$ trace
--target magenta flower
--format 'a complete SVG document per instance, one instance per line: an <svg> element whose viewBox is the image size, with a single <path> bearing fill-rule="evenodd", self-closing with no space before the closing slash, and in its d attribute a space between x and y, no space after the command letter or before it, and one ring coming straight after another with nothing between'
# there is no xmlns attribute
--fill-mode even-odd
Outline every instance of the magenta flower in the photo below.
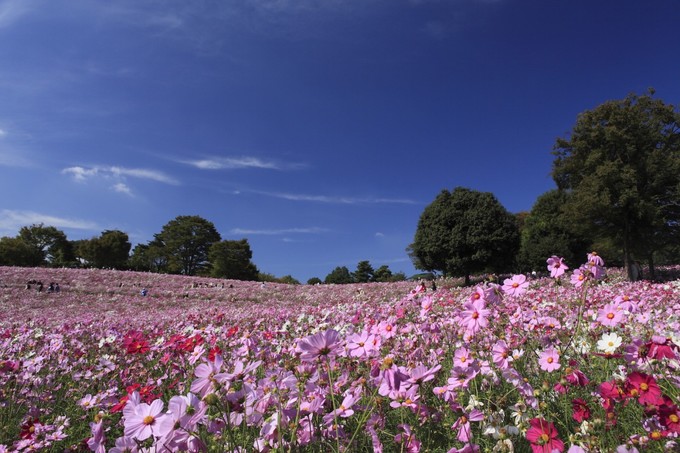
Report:
<svg viewBox="0 0 680 453"><path fill-rule="evenodd" d="M317 333L306 337L299 341L298 348L301 352L300 359L303 361L313 361L323 357L333 358L342 352L343 348L337 331L331 329L326 331Z"/></svg>
<svg viewBox="0 0 680 453"><path fill-rule="evenodd" d="M152 436L163 436L169 433L173 429L174 421L171 417L163 413L163 403L160 399L156 399L151 404L141 403L135 407L134 412L130 417L125 419L124 424L124 433L126 437L132 437L142 441Z"/></svg>
<svg viewBox="0 0 680 453"><path fill-rule="evenodd" d="M551 278L558 278L565 273L565 271L570 268L563 263L563 258L554 255L547 260L547 267L551 274Z"/></svg>
<svg viewBox="0 0 680 453"><path fill-rule="evenodd" d="M526 438L531 443L532 453L551 453L564 451L564 444L558 437L558 433L553 423L543 419L535 418L528 421L531 426L527 431Z"/></svg>
<svg viewBox="0 0 680 453"><path fill-rule="evenodd" d="M551 347L541 353L539 359L539 364L542 370L546 371L551 372L560 368L559 357L558 351L555 348Z"/></svg>
<svg viewBox="0 0 680 453"><path fill-rule="evenodd" d="M456 420L450 429L454 430L458 429L457 438L459 441L467 443L472 439L471 425L470 422L473 421L482 421L484 417L483 413L477 409L473 409L471 412L463 415Z"/></svg>
<svg viewBox="0 0 680 453"><path fill-rule="evenodd" d="M498 340L492 348L493 361L499 368L504 369L509 366L509 362L513 360L513 358L507 344L504 340Z"/></svg>
<svg viewBox="0 0 680 453"><path fill-rule="evenodd" d="M505 279L502 288L506 295L513 297L516 297L524 294L529 286L529 282L526 280L526 276L522 274L515 275L509 279Z"/></svg>

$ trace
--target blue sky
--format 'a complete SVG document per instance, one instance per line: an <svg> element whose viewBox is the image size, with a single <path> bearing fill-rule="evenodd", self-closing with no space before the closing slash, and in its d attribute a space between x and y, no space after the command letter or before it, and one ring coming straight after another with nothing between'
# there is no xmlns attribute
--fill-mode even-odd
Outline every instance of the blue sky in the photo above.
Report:
<svg viewBox="0 0 680 453"><path fill-rule="evenodd" d="M174 1L0 0L0 236L15 236L21 226L41 222L61 228L70 239L91 238L110 228L127 232L133 244L146 243L177 215L199 215L213 222L224 239L249 239L259 269L279 276L290 274L302 281L327 275L338 264L354 269L360 260L414 274L404 248L412 241L421 211L441 190L462 186L493 193L510 212L529 210L539 195L555 187L549 175L555 138L569 133L579 112L654 86L657 98L680 105L680 4L675 0L634 1L458 0L291 0Z"/></svg>

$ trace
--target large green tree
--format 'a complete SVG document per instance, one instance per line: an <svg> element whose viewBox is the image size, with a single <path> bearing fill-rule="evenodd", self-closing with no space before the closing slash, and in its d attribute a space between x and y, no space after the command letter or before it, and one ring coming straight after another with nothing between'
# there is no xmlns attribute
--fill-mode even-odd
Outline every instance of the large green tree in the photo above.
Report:
<svg viewBox="0 0 680 453"><path fill-rule="evenodd" d="M665 246L679 240L680 220L680 114L675 107L653 97L654 92L643 95L629 95L625 99L610 101L580 114L568 138L558 138L554 150L553 176L559 189L570 191L573 195L567 207L569 215L578 224L602 238L609 239L622 250L624 264L628 269L629 278L633 276L631 264L637 259L648 260L653 278L654 254Z"/></svg>
<svg viewBox="0 0 680 453"><path fill-rule="evenodd" d="M363 260L358 263L356 269L352 275L354 282L359 283L366 283L374 281L374 275L375 271L369 261Z"/></svg>
<svg viewBox="0 0 680 453"><path fill-rule="evenodd" d="M576 227L571 220L565 213L564 209L570 198L570 194L564 191L552 190L539 196L527 217L524 220L521 232L521 245L518 257L518 263L521 271L546 270L546 260L554 254L564 258L567 264L572 268L576 267L585 260L592 242L586 235L587 231Z"/></svg>
<svg viewBox="0 0 680 453"><path fill-rule="evenodd" d="M48 264L58 266L65 265L74 260L72 249L64 232L53 226L46 226L42 223L22 227L19 231L18 238L31 247L40 255L41 259L36 265Z"/></svg>
<svg viewBox="0 0 680 453"><path fill-rule="evenodd" d="M211 266L211 276L219 278L254 281L258 280L258 269L252 261L252 251L246 238L239 240L226 240L214 243L209 250L209 259Z"/></svg>
<svg viewBox="0 0 680 453"><path fill-rule="evenodd" d="M129 267L129 255L131 247L127 233L117 230L105 230L97 237L87 240L79 241L77 249L79 257L83 259L89 266L100 268L125 269Z"/></svg>
<svg viewBox="0 0 680 453"><path fill-rule="evenodd" d="M35 267L43 262L43 255L34 247L28 244L20 238L16 237L2 237L0 240L0 265L7 266Z"/></svg>
<svg viewBox="0 0 680 453"><path fill-rule="evenodd" d="M346 266L338 266L331 271L324 279L324 283L329 284L342 284L353 283L352 275L349 270Z"/></svg>
<svg viewBox="0 0 680 453"><path fill-rule="evenodd" d="M439 271L448 275L465 277L466 284L470 284L470 274L489 271L502 272L512 268L519 245L519 236L518 229L514 216L507 211L491 193L476 191L461 187L457 187L451 192L443 190L430 205L426 207L420 217L414 241L408 249L416 268L429 271Z"/></svg>
<svg viewBox="0 0 680 453"><path fill-rule="evenodd" d="M209 267L208 253L213 244L220 241L221 237L213 223L199 216L179 216L166 224L155 237L168 260L168 271L175 273L180 273L186 275L195 275Z"/></svg>

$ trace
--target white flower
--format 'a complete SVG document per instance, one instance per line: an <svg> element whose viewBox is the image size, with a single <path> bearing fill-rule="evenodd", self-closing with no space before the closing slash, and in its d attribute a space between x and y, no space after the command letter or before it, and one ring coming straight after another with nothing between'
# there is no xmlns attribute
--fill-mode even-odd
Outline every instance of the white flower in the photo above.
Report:
<svg viewBox="0 0 680 453"><path fill-rule="evenodd" d="M622 345L622 338L615 333L605 333L597 343L597 349L602 351L606 353L614 353L618 347Z"/></svg>

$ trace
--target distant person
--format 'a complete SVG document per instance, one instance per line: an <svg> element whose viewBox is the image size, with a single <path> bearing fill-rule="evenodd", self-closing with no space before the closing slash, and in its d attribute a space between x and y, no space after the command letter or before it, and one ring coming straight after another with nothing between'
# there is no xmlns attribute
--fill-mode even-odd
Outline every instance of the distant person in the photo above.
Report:
<svg viewBox="0 0 680 453"><path fill-rule="evenodd" d="M148 292L146 288L143 288L140 293L142 297L143 296L147 296Z"/></svg>
<svg viewBox="0 0 680 453"><path fill-rule="evenodd" d="M55 289L54 286L54 282L50 282L50 283L47 290L48 293L53 293Z"/></svg>
<svg viewBox="0 0 680 453"><path fill-rule="evenodd" d="M436 292L437 290L436 282L433 279L432 283L431 288L433 292Z"/></svg>
<svg viewBox="0 0 680 453"><path fill-rule="evenodd" d="M632 281L637 281L642 279L643 277L642 268L639 261L634 261L631 265L631 273Z"/></svg>
<svg viewBox="0 0 680 453"><path fill-rule="evenodd" d="M42 282L38 282L38 287L37 291L40 292L42 292L43 288L43 284Z"/></svg>
<svg viewBox="0 0 680 453"><path fill-rule="evenodd" d="M61 292L60 291L60 287L59 283L55 283L54 287L54 291L57 293Z"/></svg>

